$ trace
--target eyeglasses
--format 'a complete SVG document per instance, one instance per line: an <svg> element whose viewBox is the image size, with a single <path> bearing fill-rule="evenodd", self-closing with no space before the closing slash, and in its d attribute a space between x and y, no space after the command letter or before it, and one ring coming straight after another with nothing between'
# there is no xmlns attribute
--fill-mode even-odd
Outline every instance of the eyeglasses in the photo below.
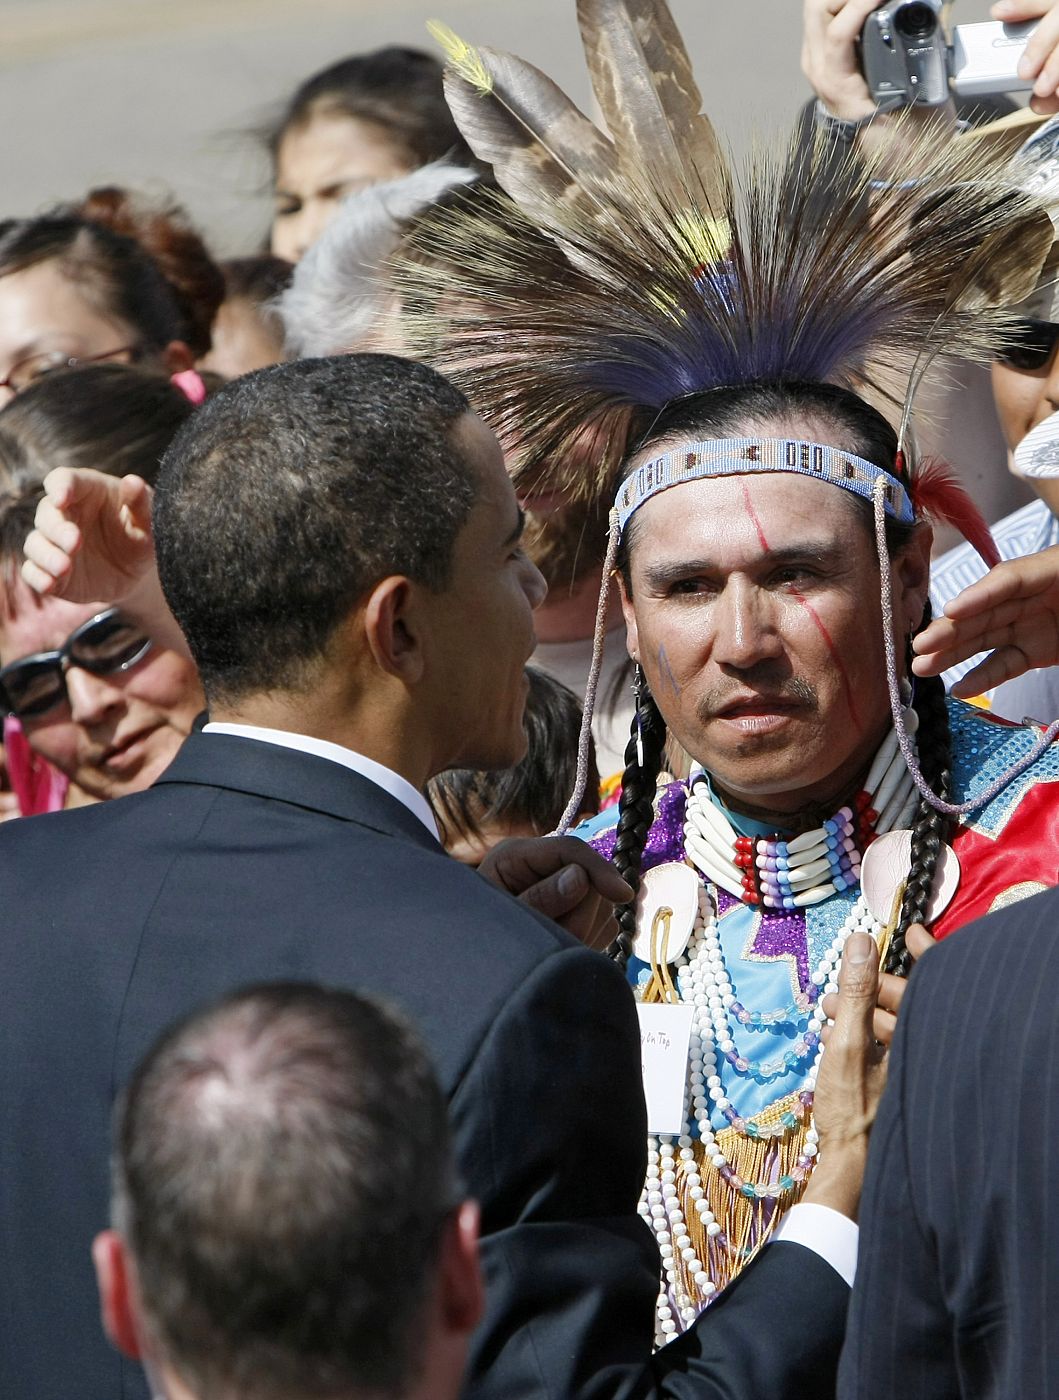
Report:
<svg viewBox="0 0 1059 1400"><path fill-rule="evenodd" d="M152 640L113 608L88 619L70 635L60 649L30 655L0 668L0 704L5 712L19 718L38 716L63 703L68 699L65 672L73 665L97 676L127 671L145 657L153 645Z"/></svg>
<svg viewBox="0 0 1059 1400"><path fill-rule="evenodd" d="M1047 366L1059 341L1059 324L1038 320L1026 320L1021 322L1009 335L996 357L998 362L1011 368L1027 372L1039 371Z"/></svg>
<svg viewBox="0 0 1059 1400"><path fill-rule="evenodd" d="M130 355L130 362L135 362L142 350L138 345L126 345L92 356L70 356L62 351L42 351L18 361L10 370L7 376L0 380L0 388L7 388L16 394L22 391L38 380L58 370L73 368L104 361L123 354Z"/></svg>

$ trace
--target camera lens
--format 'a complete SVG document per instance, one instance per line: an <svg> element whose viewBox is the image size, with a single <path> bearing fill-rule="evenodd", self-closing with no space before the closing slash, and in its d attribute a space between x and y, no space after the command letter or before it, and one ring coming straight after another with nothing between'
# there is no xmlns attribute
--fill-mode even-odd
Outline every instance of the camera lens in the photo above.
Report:
<svg viewBox="0 0 1059 1400"><path fill-rule="evenodd" d="M937 26L937 15L932 6L919 0L900 6L894 14L894 26L902 36L912 39L925 39L933 34Z"/></svg>

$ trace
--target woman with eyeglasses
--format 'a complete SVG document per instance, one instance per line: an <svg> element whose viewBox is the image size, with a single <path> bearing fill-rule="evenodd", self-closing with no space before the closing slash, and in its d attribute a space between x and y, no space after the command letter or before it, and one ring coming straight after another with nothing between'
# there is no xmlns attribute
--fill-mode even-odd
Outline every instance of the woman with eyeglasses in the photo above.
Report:
<svg viewBox="0 0 1059 1400"><path fill-rule="evenodd" d="M194 406L165 376L130 367L104 364L51 376L31 386L0 413L0 700L9 778L22 816L124 795L147 787L170 762L205 702L192 661L104 602L75 603L38 596L21 581L22 547L44 493L41 478L55 467L91 467L153 481L163 452Z"/></svg>
<svg viewBox="0 0 1059 1400"><path fill-rule="evenodd" d="M178 206L154 206L114 187L93 190L82 202L36 218L0 220L0 407L49 372L94 363L134 363L175 374L186 374L210 349L210 328L224 294L223 276Z"/></svg>

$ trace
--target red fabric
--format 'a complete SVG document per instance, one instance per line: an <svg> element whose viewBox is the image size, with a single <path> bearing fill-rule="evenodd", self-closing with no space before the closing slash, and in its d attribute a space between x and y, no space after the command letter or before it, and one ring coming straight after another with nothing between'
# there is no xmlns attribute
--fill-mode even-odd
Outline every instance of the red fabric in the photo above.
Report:
<svg viewBox="0 0 1059 1400"><path fill-rule="evenodd" d="M69 786L68 779L32 750L17 719L8 715L4 721L3 736L8 774L12 790L18 799L21 816L29 816L62 810Z"/></svg>
<svg viewBox="0 0 1059 1400"><path fill-rule="evenodd" d="M950 842L960 862L961 878L955 899L931 930L935 937L942 938L963 925L986 914L1004 892L1020 885L1054 886L1059 883L1059 783L1038 781L1029 788L995 839L965 826L959 827Z"/></svg>

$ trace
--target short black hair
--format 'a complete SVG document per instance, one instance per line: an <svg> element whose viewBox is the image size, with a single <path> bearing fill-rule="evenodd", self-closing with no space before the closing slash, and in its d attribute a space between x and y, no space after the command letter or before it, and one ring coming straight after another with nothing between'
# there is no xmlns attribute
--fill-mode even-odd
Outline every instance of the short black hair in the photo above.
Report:
<svg viewBox="0 0 1059 1400"><path fill-rule="evenodd" d="M231 382L201 407L178 434L163 460L153 509L160 580L211 701L304 686L338 624L367 592L386 576L402 575L440 592L450 580L454 545L479 492L476 472L454 439L453 428L469 410L466 399L436 372L420 364L385 355L349 355L272 365Z"/></svg>
<svg viewBox="0 0 1059 1400"><path fill-rule="evenodd" d="M521 763L507 769L491 771L456 769L443 772L428 783L428 795L442 828L458 836L473 839L486 827L497 822L522 822L543 836L557 827L575 784L582 709L577 696L566 686L538 668L526 666L529 691L524 715L529 747ZM599 776L594 750L590 750L582 814L593 814L599 811Z"/></svg>
<svg viewBox="0 0 1059 1400"><path fill-rule="evenodd" d="M416 1374L417 1336L435 1275L441 1236L459 1201L444 1097L419 1037L395 1011L354 993L298 982L249 987L188 1018L164 1035L138 1067L115 1111L112 1221L133 1254L148 1332L165 1359L197 1395L255 1395L267 1400L361 1392L402 1395Z"/></svg>

